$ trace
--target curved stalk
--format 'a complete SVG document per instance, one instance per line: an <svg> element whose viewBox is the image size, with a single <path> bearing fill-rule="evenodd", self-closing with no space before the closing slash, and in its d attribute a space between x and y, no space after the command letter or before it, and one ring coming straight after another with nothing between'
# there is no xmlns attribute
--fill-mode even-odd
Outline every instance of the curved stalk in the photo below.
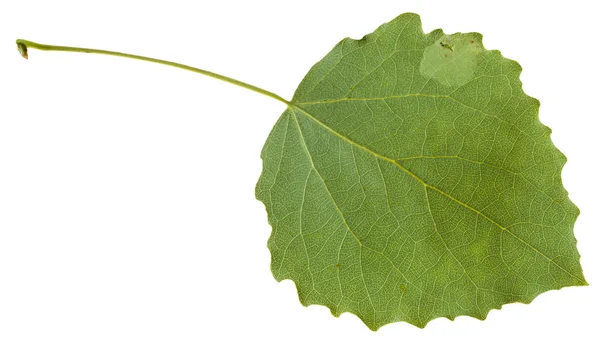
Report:
<svg viewBox="0 0 600 342"><path fill-rule="evenodd" d="M16 41L19 52L24 58L28 59L28 48L49 51L63 51L70 52L91 53L115 56L129 58L166 65L194 72L248 89L272 98L288 105L291 103L278 95L269 91L247 83L225 76L209 71L182 64L164 60L147 57L125 53L104 50L64 46L60 46L41 44L26 40L19 39Z"/></svg>

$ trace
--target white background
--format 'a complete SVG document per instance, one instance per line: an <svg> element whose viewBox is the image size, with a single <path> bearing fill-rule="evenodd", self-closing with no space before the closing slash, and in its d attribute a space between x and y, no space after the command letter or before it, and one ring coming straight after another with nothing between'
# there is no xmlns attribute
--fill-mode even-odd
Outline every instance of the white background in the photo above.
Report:
<svg viewBox="0 0 600 342"><path fill-rule="evenodd" d="M523 341L599 341L598 320L600 272L598 175L599 121L598 12L591 1L387 1L163 1L44 1L4 0L0 6L0 341L224 341L236 338L270 341ZM22 38L50 44L81 46L134 53L181 62L234 77L275 92L289 99L308 69L344 37L359 38L407 10L421 14L425 33L441 26L447 33L477 31L484 34L484 45L522 63L524 91L542 101L540 120L553 129L552 141L570 158L563 171L564 185L582 212L575 226L582 265L590 287L567 288L542 294L531 305L511 304L491 312L485 322L462 316L454 322L438 318L422 330L405 323L395 323L371 333L355 316L347 313L336 319L322 306L301 307L292 281L275 282L269 270L270 257L266 244L270 231L263 205L254 198L254 187L261 171L260 149L285 105L259 94L186 71L115 57L31 50L28 62L15 51L14 39Z"/></svg>

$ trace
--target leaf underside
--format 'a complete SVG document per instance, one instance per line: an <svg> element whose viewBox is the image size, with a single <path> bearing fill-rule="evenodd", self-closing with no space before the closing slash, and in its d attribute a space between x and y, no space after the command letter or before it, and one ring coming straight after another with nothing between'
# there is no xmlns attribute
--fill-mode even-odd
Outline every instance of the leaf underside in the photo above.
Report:
<svg viewBox="0 0 600 342"><path fill-rule="evenodd" d="M272 258L271 268L276 280L290 279L295 282L302 305L320 304L329 308L335 317L346 311L356 314L372 331L392 322L404 321L422 328L434 318L466 315L484 320L490 310L512 302L530 303L541 292L568 286L586 285L572 228L579 212L562 185L560 174L566 159L550 140L550 130L538 120L539 102L522 92L519 64L502 56L499 51L484 50L480 33L445 34L439 29L424 35L418 14L405 13L360 40L344 39L307 74L269 136L262 151L263 171L256 188L257 198L265 204L273 231L268 243Z"/></svg>

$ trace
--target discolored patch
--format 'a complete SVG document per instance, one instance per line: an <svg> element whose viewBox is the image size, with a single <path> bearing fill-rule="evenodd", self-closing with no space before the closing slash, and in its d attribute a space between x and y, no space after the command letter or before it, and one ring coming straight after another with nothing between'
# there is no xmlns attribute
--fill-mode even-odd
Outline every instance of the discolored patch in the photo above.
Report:
<svg viewBox="0 0 600 342"><path fill-rule="evenodd" d="M460 86L472 79L477 65L478 54L484 50L481 41L481 35L477 33L456 33L451 35L444 35L433 44L425 48L420 65L420 72L424 77L433 79L443 85L452 87L456 86Z"/></svg>

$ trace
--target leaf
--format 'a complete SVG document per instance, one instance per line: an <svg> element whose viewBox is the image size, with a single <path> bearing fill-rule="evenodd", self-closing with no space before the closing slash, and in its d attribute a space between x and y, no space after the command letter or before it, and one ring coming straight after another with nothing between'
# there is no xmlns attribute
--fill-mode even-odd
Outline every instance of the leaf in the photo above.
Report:
<svg viewBox="0 0 600 342"><path fill-rule="evenodd" d="M264 169L256 188L257 198L265 204L273 231L268 243L272 256L271 270L277 280L290 279L295 282L302 305L326 305L335 317L344 312L354 313L373 331L390 322L404 321L422 328L436 317L454 318L463 314L484 320L490 310L512 302L528 303L544 291L585 284L572 227L579 213L562 186L560 173L566 159L551 142L549 129L538 121L539 102L522 92L519 64L483 47L480 33L446 35L440 29L424 35L418 15L405 13L360 40L345 39L311 69L297 89L295 96L272 130L262 152Z"/></svg>

